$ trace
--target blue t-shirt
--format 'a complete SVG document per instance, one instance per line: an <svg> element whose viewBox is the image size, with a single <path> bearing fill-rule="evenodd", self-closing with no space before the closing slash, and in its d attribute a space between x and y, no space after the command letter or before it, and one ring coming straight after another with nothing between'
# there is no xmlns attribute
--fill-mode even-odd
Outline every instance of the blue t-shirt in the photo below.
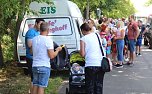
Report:
<svg viewBox="0 0 152 94"><path fill-rule="evenodd" d="M146 29L144 25L143 25L139 28L141 28L141 30L139 34L138 39L142 39L142 35L145 30Z"/></svg>
<svg viewBox="0 0 152 94"><path fill-rule="evenodd" d="M33 57L31 53L30 54L30 49L27 44L27 40L29 39L33 39L34 37L39 35L40 33L34 28L32 28L28 30L25 36L25 40L26 52L26 57L32 59Z"/></svg>

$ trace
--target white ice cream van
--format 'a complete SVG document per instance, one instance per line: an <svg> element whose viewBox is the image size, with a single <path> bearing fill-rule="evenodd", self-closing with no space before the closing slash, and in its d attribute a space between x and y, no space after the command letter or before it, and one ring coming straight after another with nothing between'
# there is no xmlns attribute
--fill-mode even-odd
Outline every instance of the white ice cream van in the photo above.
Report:
<svg viewBox="0 0 152 94"><path fill-rule="evenodd" d="M45 3L31 2L30 7L31 10L35 12L34 16L32 13L24 16L20 28L17 41L17 48L19 61L18 65L22 67L26 68L26 58L25 39L25 35L28 30L28 29L33 27L35 23L35 19L38 18L42 18L46 21L44 22L48 22L50 26L49 36L52 38L55 43L55 47L57 46L64 45L66 46L64 50L60 52L60 53L56 58L56 59L51 62L53 62L55 63L51 66L54 66L54 68L62 68L66 65L69 54L72 52L80 49L80 38L82 35L80 32L80 26L83 22L83 18L81 13L77 5L74 3L70 1L66 0L51 0L50 3L50 4Z"/></svg>

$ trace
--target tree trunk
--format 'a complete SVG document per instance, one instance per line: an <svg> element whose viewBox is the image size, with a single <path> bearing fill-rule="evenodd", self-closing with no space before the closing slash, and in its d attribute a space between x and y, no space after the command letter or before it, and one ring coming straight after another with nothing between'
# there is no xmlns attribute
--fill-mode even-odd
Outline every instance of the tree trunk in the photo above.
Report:
<svg viewBox="0 0 152 94"><path fill-rule="evenodd" d="M87 9L86 19L88 22L89 18L89 0L87 0L87 6L86 10Z"/></svg>
<svg viewBox="0 0 152 94"><path fill-rule="evenodd" d="M2 50L1 41L0 42L0 67L4 66L3 65L3 54Z"/></svg>
<svg viewBox="0 0 152 94"><path fill-rule="evenodd" d="M16 25L16 30L14 32L14 58L16 62L18 60L17 47L17 40L20 26L21 22L18 18Z"/></svg>
<svg viewBox="0 0 152 94"><path fill-rule="evenodd" d="M24 18L25 8L25 0L21 0L21 4L23 8L23 11L22 12L18 14L16 25L16 30L14 30L14 57L15 61L18 61L17 46L17 40L20 27L22 20L23 16Z"/></svg>

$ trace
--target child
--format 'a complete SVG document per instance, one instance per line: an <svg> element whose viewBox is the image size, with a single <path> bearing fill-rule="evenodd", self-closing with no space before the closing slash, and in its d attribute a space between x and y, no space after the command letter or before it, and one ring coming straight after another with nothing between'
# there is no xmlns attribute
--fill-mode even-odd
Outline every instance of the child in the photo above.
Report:
<svg viewBox="0 0 152 94"><path fill-rule="evenodd" d="M106 51L107 57L110 57L111 51L111 47L112 43L111 40L112 36L110 28L109 29L107 32L107 36L105 37L107 42L107 46Z"/></svg>
<svg viewBox="0 0 152 94"><path fill-rule="evenodd" d="M73 63L72 68L72 74L84 74L84 68L82 67L77 63ZM73 76L72 78L74 82L80 82L84 80L84 75L80 76Z"/></svg>
<svg viewBox="0 0 152 94"><path fill-rule="evenodd" d="M107 45L107 42L105 36L106 38L106 33L104 32L100 32L100 36L102 40L102 45L104 48L106 52Z"/></svg>

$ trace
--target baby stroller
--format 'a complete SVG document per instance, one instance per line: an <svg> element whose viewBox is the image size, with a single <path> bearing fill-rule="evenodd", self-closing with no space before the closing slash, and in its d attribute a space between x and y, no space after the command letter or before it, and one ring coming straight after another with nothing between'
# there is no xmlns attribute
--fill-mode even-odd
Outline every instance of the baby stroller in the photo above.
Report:
<svg viewBox="0 0 152 94"><path fill-rule="evenodd" d="M66 94L85 94L86 93L85 90L85 78L84 67L85 63L82 61L76 61L78 62L73 62L69 64L69 69L70 73L69 78L69 88L66 88Z"/></svg>

